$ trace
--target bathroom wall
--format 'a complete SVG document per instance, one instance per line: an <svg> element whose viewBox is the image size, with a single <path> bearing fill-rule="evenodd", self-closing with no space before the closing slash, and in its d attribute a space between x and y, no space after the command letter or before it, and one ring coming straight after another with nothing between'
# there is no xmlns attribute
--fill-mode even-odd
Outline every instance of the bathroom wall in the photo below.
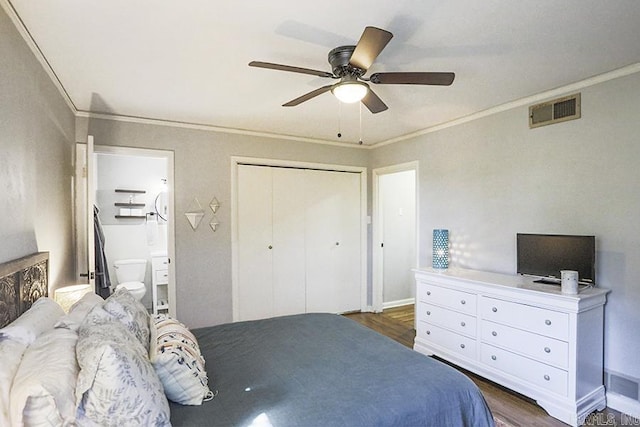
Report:
<svg viewBox="0 0 640 427"><path fill-rule="evenodd" d="M154 252L167 252L167 230L166 221L158 218L157 225L144 219L126 218L117 218L120 207L115 206L115 202L128 202L131 196L133 203L146 203L142 213L154 212L155 197L163 190L163 181L167 176L167 162L165 158L142 157L116 154L95 153L96 203L100 210L99 216L105 237L105 247L111 281L114 287L117 283L113 261L121 259L138 258L147 259L147 273L145 279L147 291L142 301L147 308L151 308L151 257ZM145 190L145 194L116 193L115 188Z"/></svg>

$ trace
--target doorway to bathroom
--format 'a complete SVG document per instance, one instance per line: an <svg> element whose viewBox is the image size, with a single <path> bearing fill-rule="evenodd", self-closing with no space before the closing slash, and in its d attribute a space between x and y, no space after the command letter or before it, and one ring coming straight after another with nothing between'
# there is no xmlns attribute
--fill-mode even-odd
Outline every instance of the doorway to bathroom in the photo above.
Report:
<svg viewBox="0 0 640 427"><path fill-rule="evenodd" d="M82 209L86 214L86 221L91 231L93 222L98 224L101 236L94 246L98 261L103 254L105 261L103 271L96 265L96 279L104 280L107 276L113 290L123 280L141 280L144 284L144 294L140 300L151 313L166 313L175 316L175 260L173 197L173 151L95 145L92 154L86 152L92 148L84 144L78 144L77 160L91 155L90 167L86 167L86 191L92 193L88 198L96 208L93 216L88 208ZM121 265L132 260L142 261L144 274L137 278L123 278L122 269L115 267L116 262ZM79 274L87 271L80 254L77 261Z"/></svg>

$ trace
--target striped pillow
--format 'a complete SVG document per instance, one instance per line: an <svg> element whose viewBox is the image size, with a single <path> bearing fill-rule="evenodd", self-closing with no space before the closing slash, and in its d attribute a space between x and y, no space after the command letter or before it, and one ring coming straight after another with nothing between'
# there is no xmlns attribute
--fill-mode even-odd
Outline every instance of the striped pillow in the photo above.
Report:
<svg viewBox="0 0 640 427"><path fill-rule="evenodd" d="M152 316L151 327L150 359L164 387L165 393L168 399L183 405L201 405L204 400L210 400L214 394L209 390L207 374L205 370L205 362L200 352L196 338L185 325L172 318L162 315Z"/></svg>

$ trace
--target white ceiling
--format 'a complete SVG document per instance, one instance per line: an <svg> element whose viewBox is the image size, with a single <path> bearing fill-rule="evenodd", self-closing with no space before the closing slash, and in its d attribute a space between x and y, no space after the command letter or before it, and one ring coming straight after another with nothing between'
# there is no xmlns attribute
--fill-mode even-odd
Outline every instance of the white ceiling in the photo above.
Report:
<svg viewBox="0 0 640 427"><path fill-rule="evenodd" d="M367 24L391 31L395 35L367 74L378 71L455 71L456 78L452 86L371 85L390 109L375 115L362 107L362 136L365 144L374 144L407 135L484 110L640 62L640 0L485 0L308 1L278 0L264 1L158 0L73 0L59 1L5 0L3 4L10 4L37 45L78 112L90 112L171 121L353 144L359 140L359 104L340 105L330 92L295 107L281 107L283 103L333 81L319 77L248 67L251 59L330 71L326 54L336 46L356 43ZM340 128L343 138L335 136Z"/></svg>

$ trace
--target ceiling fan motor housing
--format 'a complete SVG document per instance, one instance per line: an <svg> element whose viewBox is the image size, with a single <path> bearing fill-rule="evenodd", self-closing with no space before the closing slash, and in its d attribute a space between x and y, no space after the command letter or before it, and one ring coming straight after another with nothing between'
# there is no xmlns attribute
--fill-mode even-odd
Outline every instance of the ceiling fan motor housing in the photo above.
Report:
<svg viewBox="0 0 640 427"><path fill-rule="evenodd" d="M357 78L361 77L366 71L352 66L350 62L351 57L356 47L352 45L341 46L331 50L328 55L328 61L332 67L333 74L338 77L342 77L349 76Z"/></svg>

